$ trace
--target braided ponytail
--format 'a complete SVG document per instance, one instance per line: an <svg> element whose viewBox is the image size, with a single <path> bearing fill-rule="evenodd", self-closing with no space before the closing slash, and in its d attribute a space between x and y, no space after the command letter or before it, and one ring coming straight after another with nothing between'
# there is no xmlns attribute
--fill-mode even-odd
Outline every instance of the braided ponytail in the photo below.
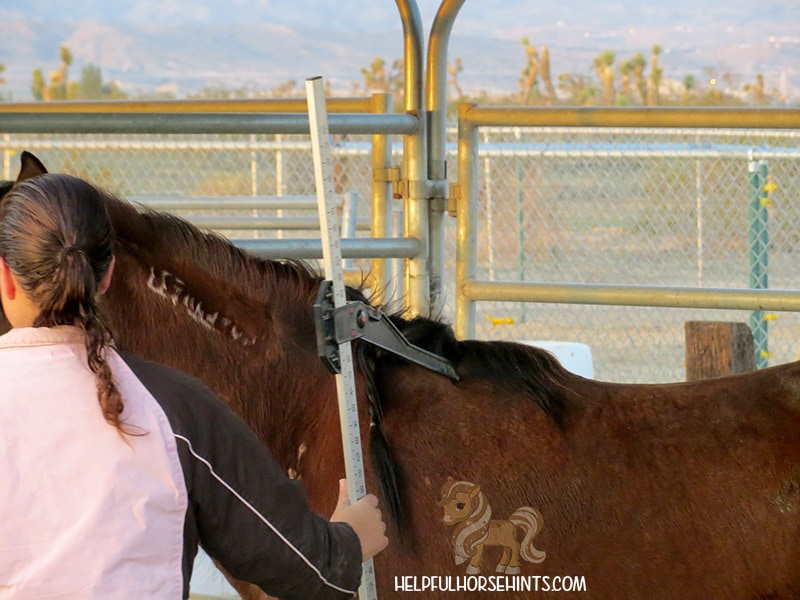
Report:
<svg viewBox="0 0 800 600"><path fill-rule="evenodd" d="M96 189L83 180L68 175L48 174L20 182L4 199L0 214L0 253L18 280L20 285L40 311L33 323L33 327L77 326L84 334L88 365L96 378L99 402L105 420L123 434L128 434L121 420L124 404L105 356L107 346L112 345L111 336L99 317L97 307L98 285L111 267L113 256L113 230L102 198Z"/></svg>

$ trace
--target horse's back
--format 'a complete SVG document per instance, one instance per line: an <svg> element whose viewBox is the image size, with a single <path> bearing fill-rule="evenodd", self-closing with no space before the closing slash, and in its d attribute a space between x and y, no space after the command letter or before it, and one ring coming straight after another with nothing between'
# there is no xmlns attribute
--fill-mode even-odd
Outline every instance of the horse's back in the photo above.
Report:
<svg viewBox="0 0 800 600"><path fill-rule="evenodd" d="M406 481L412 537L422 542L399 560L406 572L428 574L427 565L442 566L442 553L451 553L448 529L437 506L439 488L447 477L477 483L491 505L493 518L506 519L522 506L533 507L544 519L535 547L547 554L542 564L521 563L522 575L585 575L589 597L672 599L695 597L736 599L800 597L800 578L800 364L794 363L726 378L660 385L613 384L568 376L553 381L567 406L562 424L552 421L532 399L482 382L450 383L411 367L402 369L383 386L390 396L384 416L388 437ZM491 553L482 558L488 575L494 567ZM452 564L447 574L465 574L464 568Z"/></svg>

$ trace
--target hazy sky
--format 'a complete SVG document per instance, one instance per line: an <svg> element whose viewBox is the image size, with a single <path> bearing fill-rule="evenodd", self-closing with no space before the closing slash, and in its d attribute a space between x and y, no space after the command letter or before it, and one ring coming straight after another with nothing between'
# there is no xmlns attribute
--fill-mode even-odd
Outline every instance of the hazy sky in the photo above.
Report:
<svg viewBox="0 0 800 600"><path fill-rule="evenodd" d="M102 67L103 72L130 85L167 84L174 79L183 91L204 77L213 82L229 77L233 86L248 80L248 73L261 86L270 75L272 84L322 69L341 81L360 79L359 70L378 55L390 62L402 55L401 21L395 1L387 0L137 0L0 0L0 62L6 63L8 85L22 93L28 88L32 67L55 68L59 45L67 43L75 56L75 72L89 62ZM687 74L699 75L706 65L743 72L746 81L761 71L775 86L782 80L800 88L800 0L615 0L600 3L593 0L467 0L458 14L451 37L450 56L463 58L462 84L470 88L514 87L525 58L519 39L527 36L535 45L548 44L554 72L591 73L592 57L609 48L622 60L639 51L648 53L653 44L662 45L664 76L680 81ZM436 0L418 0L424 33L428 33L440 3Z"/></svg>

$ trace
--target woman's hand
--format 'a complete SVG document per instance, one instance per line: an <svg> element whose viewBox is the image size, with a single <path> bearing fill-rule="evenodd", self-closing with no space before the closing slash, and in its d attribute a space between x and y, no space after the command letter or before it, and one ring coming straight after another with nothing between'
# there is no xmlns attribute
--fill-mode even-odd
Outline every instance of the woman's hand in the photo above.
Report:
<svg viewBox="0 0 800 600"><path fill-rule="evenodd" d="M368 494L353 504L350 503L346 479L340 479L339 484L339 495L336 508L330 519L331 521L348 523L358 535L361 545L363 562L370 559L388 546L388 539L385 534L386 526L382 519L381 512L378 506L378 498L374 495Z"/></svg>

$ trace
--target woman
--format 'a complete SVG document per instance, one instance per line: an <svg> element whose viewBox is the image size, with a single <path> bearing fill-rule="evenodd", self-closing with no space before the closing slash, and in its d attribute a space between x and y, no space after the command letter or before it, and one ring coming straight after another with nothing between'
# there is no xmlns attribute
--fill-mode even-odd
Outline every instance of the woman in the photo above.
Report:
<svg viewBox="0 0 800 600"><path fill-rule="evenodd" d="M288 479L245 424L198 381L182 373L116 351L98 315L96 300L109 286L114 265L112 228L100 195L90 184L71 176L47 174L21 182L4 198L0 211L0 300L12 330L0 337L0 469L0 598L186 598L198 543L236 578L253 582L269 594L283 598L336 598L353 596L359 584L362 562L386 547L385 529L374 495L350 505L341 485L339 503L330 521L310 511L299 484Z"/></svg>

